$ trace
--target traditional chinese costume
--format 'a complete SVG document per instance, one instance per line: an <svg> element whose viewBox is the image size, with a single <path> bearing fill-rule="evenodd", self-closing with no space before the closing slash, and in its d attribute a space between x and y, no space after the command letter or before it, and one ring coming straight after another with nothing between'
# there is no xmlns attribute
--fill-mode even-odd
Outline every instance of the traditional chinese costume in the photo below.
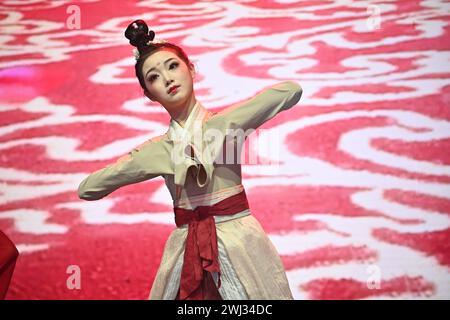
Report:
<svg viewBox="0 0 450 320"><path fill-rule="evenodd" d="M234 148L237 139L225 139L234 130L255 130L278 113L297 104L302 94L302 88L294 81L284 81L267 88L250 99L219 112L208 111L197 101L183 126L171 118L168 131L163 135L150 139L120 158L114 163L89 175L80 183L78 191L80 198L87 200L101 199L122 186L147 180L159 176L163 177L172 197L177 228L172 231L165 245L161 262L150 293L149 299L237 299L293 299L283 265L278 253L249 207L241 178L241 161L218 161L219 155L223 156L226 149ZM213 293L217 289L220 297Z"/></svg>

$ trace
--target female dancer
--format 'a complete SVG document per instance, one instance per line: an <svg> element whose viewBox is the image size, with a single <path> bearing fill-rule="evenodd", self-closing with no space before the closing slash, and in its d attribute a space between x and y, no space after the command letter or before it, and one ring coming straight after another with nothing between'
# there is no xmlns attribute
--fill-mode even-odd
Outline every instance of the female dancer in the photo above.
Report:
<svg viewBox="0 0 450 320"><path fill-rule="evenodd" d="M129 25L124 34L137 49L135 71L140 84L148 98L161 104L167 111L171 118L168 130L165 134L150 139L106 167L92 173L81 182L78 189L79 198L87 200L99 200L122 186L162 176L173 200L176 227L166 242L161 262L148 299L209 300L214 299L293 299L283 265L276 250L258 221L251 213L241 179L241 161L219 161L219 155L228 152L235 147L236 139L228 139L231 132L247 132L257 128L280 112L298 104L303 89L294 81L285 81L269 87L246 102L228 108L220 112L210 112L196 99L193 88L194 66L181 48L164 40L154 40L155 34L142 20L136 20Z"/></svg>

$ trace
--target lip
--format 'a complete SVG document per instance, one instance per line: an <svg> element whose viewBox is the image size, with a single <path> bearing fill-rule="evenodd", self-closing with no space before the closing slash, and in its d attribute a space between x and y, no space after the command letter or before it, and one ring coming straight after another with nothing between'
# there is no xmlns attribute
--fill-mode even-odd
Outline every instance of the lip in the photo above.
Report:
<svg viewBox="0 0 450 320"><path fill-rule="evenodd" d="M176 85L172 87L168 90L167 94L168 93L169 94L174 92L175 91L181 86L177 85Z"/></svg>

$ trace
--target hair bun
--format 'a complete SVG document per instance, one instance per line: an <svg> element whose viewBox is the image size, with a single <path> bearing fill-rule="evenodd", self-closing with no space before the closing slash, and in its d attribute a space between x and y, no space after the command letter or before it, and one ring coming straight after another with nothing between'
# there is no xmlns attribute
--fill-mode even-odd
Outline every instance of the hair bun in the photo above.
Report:
<svg viewBox="0 0 450 320"><path fill-rule="evenodd" d="M155 36L155 32L152 30L149 31L148 27L145 21L141 20L136 20L129 24L125 32L125 37L129 40L130 44L138 48L139 49L146 46L148 42L153 40Z"/></svg>

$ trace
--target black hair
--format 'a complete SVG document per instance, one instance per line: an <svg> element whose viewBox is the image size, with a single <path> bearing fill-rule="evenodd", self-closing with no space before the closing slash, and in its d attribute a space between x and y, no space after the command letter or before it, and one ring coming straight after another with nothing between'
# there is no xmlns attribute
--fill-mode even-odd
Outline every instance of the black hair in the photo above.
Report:
<svg viewBox="0 0 450 320"><path fill-rule="evenodd" d="M192 69L195 67L181 47L169 42L153 43L148 44L148 42L153 40L155 36L155 32L149 29L145 21L141 20L136 20L129 24L124 34L127 39L129 39L130 44L136 47L139 53L139 57L136 62L135 67L135 72L141 86L147 92L144 76L142 72L142 67L147 57L160 50L166 49L173 50L178 57L185 62L188 68Z"/></svg>

